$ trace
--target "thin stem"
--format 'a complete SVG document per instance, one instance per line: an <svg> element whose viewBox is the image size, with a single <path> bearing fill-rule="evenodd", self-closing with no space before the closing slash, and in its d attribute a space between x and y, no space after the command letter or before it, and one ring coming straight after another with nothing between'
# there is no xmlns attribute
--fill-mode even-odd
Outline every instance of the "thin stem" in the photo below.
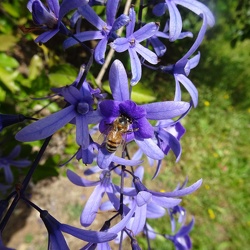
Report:
<svg viewBox="0 0 250 250"><path fill-rule="evenodd" d="M93 63L93 50L91 50L91 55L87 64L85 68L84 72L79 81L77 85L77 89L80 89L82 86L91 67Z"/></svg>
<svg viewBox="0 0 250 250"><path fill-rule="evenodd" d="M3 219L0 224L0 231L1 233L4 229L16 206L21 196L23 196L24 193L35 170L39 163L52 137L53 136L50 136L46 138L42 146L33 163L30 168L28 173L22 183L20 193L17 192L16 195Z"/></svg>
<svg viewBox="0 0 250 250"><path fill-rule="evenodd" d="M23 200L28 204L34 208L39 212L42 213L40 212L44 211L35 204L29 200L24 197L21 197L22 201Z"/></svg>

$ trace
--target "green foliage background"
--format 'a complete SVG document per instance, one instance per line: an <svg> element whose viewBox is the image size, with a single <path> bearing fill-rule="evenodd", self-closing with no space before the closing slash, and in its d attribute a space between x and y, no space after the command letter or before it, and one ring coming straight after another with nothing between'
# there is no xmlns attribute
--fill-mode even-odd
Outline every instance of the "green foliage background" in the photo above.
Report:
<svg viewBox="0 0 250 250"><path fill-rule="evenodd" d="M190 79L197 85L199 92L199 106L190 113L183 121L185 127L187 131L182 141L183 154L181 159L177 164L172 154L168 157L162 173L155 183L151 181L153 170L147 174L146 182L153 188L172 190L178 182L182 182L188 175L190 184L203 177L204 184L195 194L183 199L183 204L189 213L195 216L195 228L191 234L194 248L203 250L216 249L220 250L229 249L248 249L250 242L250 194L249 137L250 93L249 88L250 70L250 43L249 39L250 25L250 9L248 1L232 1L203 1L211 7L216 17L216 26L208 31L206 39L200 49L201 53L201 60L199 66L191 72ZM46 114L57 110L60 105L59 101L53 102L48 99L36 100L31 99L47 96L49 88L71 83L75 79L79 66L85 61L83 52L78 48L63 52L58 45L63 41L63 37L56 38L40 47L33 42L35 35L31 33L24 35L19 26L32 27L31 17L26 8L26 0L19 1L1 1L0 9L0 113L14 113L46 115L39 112L46 105ZM173 98L174 82L172 77L144 71L141 84L136 92L146 98L161 100L167 100ZM19 127L15 126L1 132L1 150L8 152L14 147L15 143L13 136ZM57 167L59 154L54 154L47 164L47 171L41 171L34 176L35 181L50 176L60 174ZM167 56L173 62L189 48L186 41L180 41L178 51L169 44ZM25 144L21 155L29 154L32 160L31 148L40 146L41 141ZM151 221L152 225L156 226L159 232L169 233L169 224ZM75 138L69 136L66 142L65 154L71 155L77 149L69 145ZM166 249L165 242L160 238L152 244L155 249ZM196 19L190 14L190 21L185 23L186 27L195 26ZM97 67L89 78L93 80L100 68ZM144 239L140 239L142 245L146 245ZM184 99L188 100L188 95L184 93ZM136 100L143 98L135 95Z"/></svg>

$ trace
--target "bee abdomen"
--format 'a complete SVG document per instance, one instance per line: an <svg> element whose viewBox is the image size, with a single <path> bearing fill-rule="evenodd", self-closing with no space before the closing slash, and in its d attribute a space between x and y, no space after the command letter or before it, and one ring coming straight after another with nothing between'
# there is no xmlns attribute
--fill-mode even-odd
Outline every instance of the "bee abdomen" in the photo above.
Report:
<svg viewBox="0 0 250 250"><path fill-rule="evenodd" d="M108 140L106 144L106 148L108 152L113 153L115 152L120 144L119 142L115 142L110 140Z"/></svg>

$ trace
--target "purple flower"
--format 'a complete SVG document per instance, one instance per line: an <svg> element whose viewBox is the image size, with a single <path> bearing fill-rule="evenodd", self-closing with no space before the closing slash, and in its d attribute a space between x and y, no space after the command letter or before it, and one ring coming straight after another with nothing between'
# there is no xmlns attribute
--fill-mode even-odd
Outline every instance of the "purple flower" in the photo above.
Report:
<svg viewBox="0 0 250 250"><path fill-rule="evenodd" d="M0 132L6 127L23 121L27 118L26 117L20 114L16 115L6 114L0 114Z"/></svg>
<svg viewBox="0 0 250 250"><path fill-rule="evenodd" d="M180 101L181 99L181 90L179 82L181 82L186 89L189 93L191 97L194 107L196 107L198 103L198 92L195 86L194 85L187 77L189 74L191 69L195 68L198 65L200 57L200 53L190 59L188 59L197 49L201 43L204 37L207 27L207 21L206 16L203 16L203 23L196 40L192 46L189 50L176 64L169 66L161 66L160 69L163 72L169 73L173 75L175 79L176 86L175 93L175 101Z"/></svg>
<svg viewBox="0 0 250 250"><path fill-rule="evenodd" d="M162 57L165 54L166 50L167 50L165 45L161 42L159 38L165 38L169 39L169 33L168 35L169 29L168 22L167 22L163 31L157 31L154 36L153 36L149 38L148 37L147 44L151 44L154 49L156 54L158 57ZM193 37L193 34L190 32L182 32L178 38L179 39L183 39L187 37Z"/></svg>
<svg viewBox="0 0 250 250"><path fill-rule="evenodd" d="M115 18L116 14L119 4L119 0L108 0L106 7L106 14L107 22L104 22L94 11L87 3L76 11L81 15L99 30L97 31L87 31L76 34L74 38L69 38L65 40L63 46L65 49L78 43L78 42L75 38L82 42L92 40L100 40L95 49L94 55L95 59L98 63L102 64L104 63L105 53L108 42L112 41L117 38L116 31L120 28L125 25L129 22L129 17L123 14L116 19ZM77 17L74 18L77 19Z"/></svg>
<svg viewBox="0 0 250 250"><path fill-rule="evenodd" d="M127 226L135 211L136 205L136 203L134 202L132 202L131 206L131 210L127 209L127 212L125 216L116 224L112 227L106 230L106 232L113 233L117 234L118 233L122 231L126 226L127 229ZM104 242L106 243L98 243L98 245L97 244L89 243L82 248L81 249L81 250L94 249L97 245L99 250L100 249L107 249L107 250L111 249L108 242Z"/></svg>
<svg viewBox="0 0 250 250"><path fill-rule="evenodd" d="M11 171L10 166L14 166L19 168L26 167L30 165L30 161L26 160L14 160L20 153L21 149L20 145L19 145L15 147L8 156L4 157L0 156L0 169L3 169L5 176L6 182L8 183L12 183L13 181L13 175Z"/></svg>
<svg viewBox="0 0 250 250"><path fill-rule="evenodd" d="M154 129L148 120L156 120L169 119L181 115L187 111L190 105L185 102L176 102L170 101L138 105L134 102L130 100L129 93L127 75L124 66L119 60L115 60L110 69L109 77L110 85L114 100L105 100L100 103L100 110L104 118L100 123L100 132L105 133L114 120L121 116L127 117L131 122L131 127L126 139L127 142L134 140L146 155L153 159L159 160L163 158L164 154L152 139L154 135ZM99 151L97 160L98 164L101 168L107 168L112 160L114 153L109 153L104 147Z"/></svg>
<svg viewBox="0 0 250 250"><path fill-rule="evenodd" d="M180 5L189 9L198 15L202 15L206 17L209 26L213 26L215 22L214 17L211 11L204 4L199 2L195 0L165 0L165 2L156 4L153 9L153 13L157 16L162 16L168 9L170 18L169 25L169 29L170 41L173 41L179 38L182 28L182 19L180 14L176 6L176 5Z"/></svg>
<svg viewBox="0 0 250 250"><path fill-rule="evenodd" d="M58 221L53 217L45 210L41 210L40 215L40 216L44 223L47 229L49 236L48 249L59 250L65 249L65 250L69 249L66 242L62 232L69 234L75 237L88 242L97 243L109 241L115 238L116 237L116 233L103 232L99 232L80 229L66 224L63 224Z"/></svg>
<svg viewBox="0 0 250 250"><path fill-rule="evenodd" d="M111 43L111 47L116 51L121 52L128 50L130 58L132 74L131 85L135 85L141 78L141 63L139 57L137 53L141 55L144 59L152 64L158 64L158 59L156 54L143 46L139 43L155 35L159 28L159 24L152 22L145 25L141 28L134 32L136 17L135 10L131 8L129 13L130 21L126 28L126 38L119 38L115 39L115 41Z"/></svg>
<svg viewBox="0 0 250 250"><path fill-rule="evenodd" d="M182 226L176 234L172 235L165 235L165 239L166 238L172 241L174 245L176 250L188 250L192 248L192 244L191 241L189 234L189 233L192 229L194 225L194 219L192 219L190 223L187 225L182 225Z"/></svg>
<svg viewBox="0 0 250 250"><path fill-rule="evenodd" d="M95 218L101 203L101 201L105 193L108 195L110 201L113 205L113 207L117 210L119 209L120 203L115 194L116 193L116 189L114 185L111 180L111 172L106 170L102 171L101 175L100 176L100 181L92 181L86 180L86 179L79 176L70 170L67 170L67 176L71 182L75 184L75 185L87 187L91 186L95 186L95 188L93 192L89 198L82 212L80 221L82 225L86 227L90 225L91 225Z"/></svg>
<svg viewBox="0 0 250 250"><path fill-rule="evenodd" d="M20 141L33 141L43 139L51 135L68 123L72 122L76 124L76 142L83 148L81 149L86 149L89 145L89 135L88 124L94 124L99 122L102 118L98 110L94 110L92 106L94 102L92 95L89 89L88 85L83 85L83 87L79 90L73 86L69 86L62 89L61 93L69 105L65 108L51 115L29 125L24 128L16 134L16 139Z"/></svg>
<svg viewBox="0 0 250 250"><path fill-rule="evenodd" d="M180 122L174 122L174 121L170 119L168 120L162 120L158 122L157 123L155 127L155 134L157 141L157 143L166 156L170 150L171 149L175 155L176 157L177 162L180 158L182 150L180 142L181 137L183 136L185 132L185 128L182 126ZM159 160L153 179L157 176L160 171L161 167L161 160Z"/></svg>
<svg viewBox="0 0 250 250"><path fill-rule="evenodd" d="M40 43L45 43L60 31L64 34L68 34L67 28L65 26L62 22L62 18L69 12L74 9L79 7L83 4L83 0L63 0L60 7L58 0L47 0L48 9L46 8L40 0L29 0L27 7L32 14L33 20L35 24L42 27L46 31L38 36L35 40L35 42Z"/></svg>

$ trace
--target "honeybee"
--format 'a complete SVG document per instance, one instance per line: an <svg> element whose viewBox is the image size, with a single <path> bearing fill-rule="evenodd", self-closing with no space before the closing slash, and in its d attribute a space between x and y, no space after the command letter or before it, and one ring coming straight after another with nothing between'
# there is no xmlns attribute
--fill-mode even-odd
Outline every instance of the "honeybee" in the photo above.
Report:
<svg viewBox="0 0 250 250"><path fill-rule="evenodd" d="M129 129L132 122L129 118L126 117L121 115L117 118L114 121L111 125L108 133L106 137L106 139L105 146L108 152L113 153L115 152L120 145L122 145L124 146L126 141L124 140L124 136L128 133L133 132L133 130Z"/></svg>

